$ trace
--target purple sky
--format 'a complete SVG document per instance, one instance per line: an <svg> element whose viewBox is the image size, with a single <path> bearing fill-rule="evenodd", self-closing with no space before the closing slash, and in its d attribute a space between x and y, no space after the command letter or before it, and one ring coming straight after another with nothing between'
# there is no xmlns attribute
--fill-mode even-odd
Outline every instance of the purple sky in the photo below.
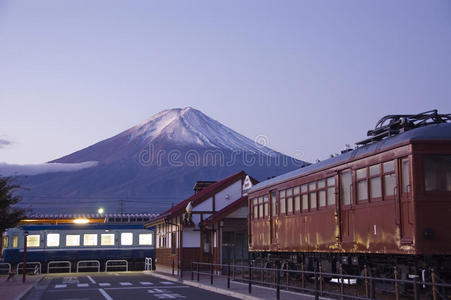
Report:
<svg viewBox="0 0 451 300"><path fill-rule="evenodd" d="M0 162L15 163L38 163L54 159L114 135L167 108L191 106L250 138L263 134L268 137L271 148L308 161L324 158L363 138L382 115L397 113L415 113L435 108L444 113L451 113L451 1L392 1L357 0L353 1L261 1L198 1L86 1L76 0L0 1Z"/></svg>

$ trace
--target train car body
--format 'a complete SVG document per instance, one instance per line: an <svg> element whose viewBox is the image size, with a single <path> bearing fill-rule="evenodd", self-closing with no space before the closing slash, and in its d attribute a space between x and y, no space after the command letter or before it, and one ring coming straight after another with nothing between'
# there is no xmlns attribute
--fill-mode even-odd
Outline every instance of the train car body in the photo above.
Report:
<svg viewBox="0 0 451 300"><path fill-rule="evenodd" d="M451 123L444 121L407 130L380 140L369 142L353 150L346 151L340 155L268 180L254 186L248 194L249 202L249 249L256 259L279 261L284 260L298 263L310 260L323 261L327 271L335 271L337 263L347 265L359 273L363 264L378 266L381 272L385 266L403 266L408 274L427 264L445 270L451 261L451 173Z"/></svg>
<svg viewBox="0 0 451 300"><path fill-rule="evenodd" d="M8 229L4 235L2 256L4 262L14 265L23 261L24 251L24 236L27 235L27 262L40 262L43 266L50 261L71 261L74 266L77 261L86 260L98 260L103 264L108 260L127 260L130 265L136 264L141 265L146 257L154 258L154 230L144 229L142 225L120 224L66 224L62 225L30 225Z"/></svg>

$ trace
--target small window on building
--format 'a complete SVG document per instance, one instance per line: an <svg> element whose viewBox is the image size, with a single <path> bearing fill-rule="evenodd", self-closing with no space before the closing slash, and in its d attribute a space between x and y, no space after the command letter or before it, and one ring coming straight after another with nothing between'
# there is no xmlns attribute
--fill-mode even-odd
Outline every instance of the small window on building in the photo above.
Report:
<svg viewBox="0 0 451 300"><path fill-rule="evenodd" d="M6 234L3 238L3 248L8 248L9 244L9 238Z"/></svg>
<svg viewBox="0 0 451 300"><path fill-rule="evenodd" d="M40 235L28 235L27 238L27 247L31 247L29 248L36 247L40 247ZM59 245L59 241L58 239L58 243L57 247ZM59 236L58 234L58 238L59 240ZM47 244L49 247L48 243L47 241Z"/></svg>
<svg viewBox="0 0 451 300"><path fill-rule="evenodd" d="M15 235L14 234L12 244L12 248L18 248L18 237L19 236Z"/></svg>
<svg viewBox="0 0 451 300"><path fill-rule="evenodd" d="M115 235L114 233L112 234L101 234L101 246L114 246L115 244Z"/></svg>
<svg viewBox="0 0 451 300"><path fill-rule="evenodd" d="M206 233L202 236L204 236L204 240L203 251L206 253L210 253L210 236L209 232L204 232Z"/></svg>
<svg viewBox="0 0 451 300"><path fill-rule="evenodd" d="M84 246L97 246L97 241L98 235L96 234L84 234L83 243Z"/></svg>
<svg viewBox="0 0 451 300"><path fill-rule="evenodd" d="M66 246L80 246L80 235L66 235Z"/></svg>
<svg viewBox="0 0 451 300"><path fill-rule="evenodd" d="M132 245L133 243L133 233L125 232L123 233L121 233L121 245L125 246L126 245Z"/></svg>
<svg viewBox="0 0 451 300"><path fill-rule="evenodd" d="M152 241L153 237L151 233L147 234L139 234L139 245L152 245Z"/></svg>

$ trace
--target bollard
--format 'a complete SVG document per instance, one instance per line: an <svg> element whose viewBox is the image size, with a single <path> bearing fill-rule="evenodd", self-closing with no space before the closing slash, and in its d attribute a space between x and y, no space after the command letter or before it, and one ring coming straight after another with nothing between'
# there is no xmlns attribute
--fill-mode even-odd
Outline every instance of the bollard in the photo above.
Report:
<svg viewBox="0 0 451 300"><path fill-rule="evenodd" d="M211 264L210 267L210 284L213 285L213 264Z"/></svg>
<svg viewBox="0 0 451 300"><path fill-rule="evenodd" d="M433 296L433 300L437 300L437 289L435 285L436 278L435 271L434 269L431 269L431 273L432 287Z"/></svg>
<svg viewBox="0 0 451 300"><path fill-rule="evenodd" d="M252 270L251 263L249 263L249 268L248 266L249 272L249 278L248 291L250 295L252 292Z"/></svg>
<svg viewBox="0 0 451 300"><path fill-rule="evenodd" d="M368 280L367 276L368 278L368 270L366 265L364 265L364 276L366 277L364 281L365 283L365 295L367 299L369 296Z"/></svg>
<svg viewBox="0 0 451 300"><path fill-rule="evenodd" d="M277 300L280 300L280 273L278 269L275 270L276 274L277 283L276 286L276 296Z"/></svg>
<svg viewBox="0 0 451 300"><path fill-rule="evenodd" d="M197 282L199 282L200 276L199 267L199 263L197 263Z"/></svg>
<svg viewBox="0 0 451 300"><path fill-rule="evenodd" d="M399 300L399 293L398 276L398 271L396 265L394 268L394 277L395 293L395 299L398 300Z"/></svg>
<svg viewBox="0 0 451 300"><path fill-rule="evenodd" d="M227 276L227 288L230 289L230 265L228 265Z"/></svg>

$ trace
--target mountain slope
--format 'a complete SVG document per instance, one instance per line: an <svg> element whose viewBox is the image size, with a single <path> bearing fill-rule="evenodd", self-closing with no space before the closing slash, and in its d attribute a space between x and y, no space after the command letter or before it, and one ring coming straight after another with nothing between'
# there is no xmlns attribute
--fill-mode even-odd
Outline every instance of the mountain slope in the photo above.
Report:
<svg viewBox="0 0 451 300"><path fill-rule="evenodd" d="M34 211L72 212L94 212L98 206L104 206L108 212L118 211L121 204L126 212L136 211L157 212L165 209L191 194L194 183L198 180L218 180L241 170L245 171L257 179L261 180L290 171L305 164L261 145L234 131L191 107L181 109L173 109L162 111L144 122L112 137L81 150L55 160L49 163L81 163L89 161L98 162L93 167L74 172L43 174L21 178L21 183L29 189L22 193L24 198L23 205L30 205Z"/></svg>

